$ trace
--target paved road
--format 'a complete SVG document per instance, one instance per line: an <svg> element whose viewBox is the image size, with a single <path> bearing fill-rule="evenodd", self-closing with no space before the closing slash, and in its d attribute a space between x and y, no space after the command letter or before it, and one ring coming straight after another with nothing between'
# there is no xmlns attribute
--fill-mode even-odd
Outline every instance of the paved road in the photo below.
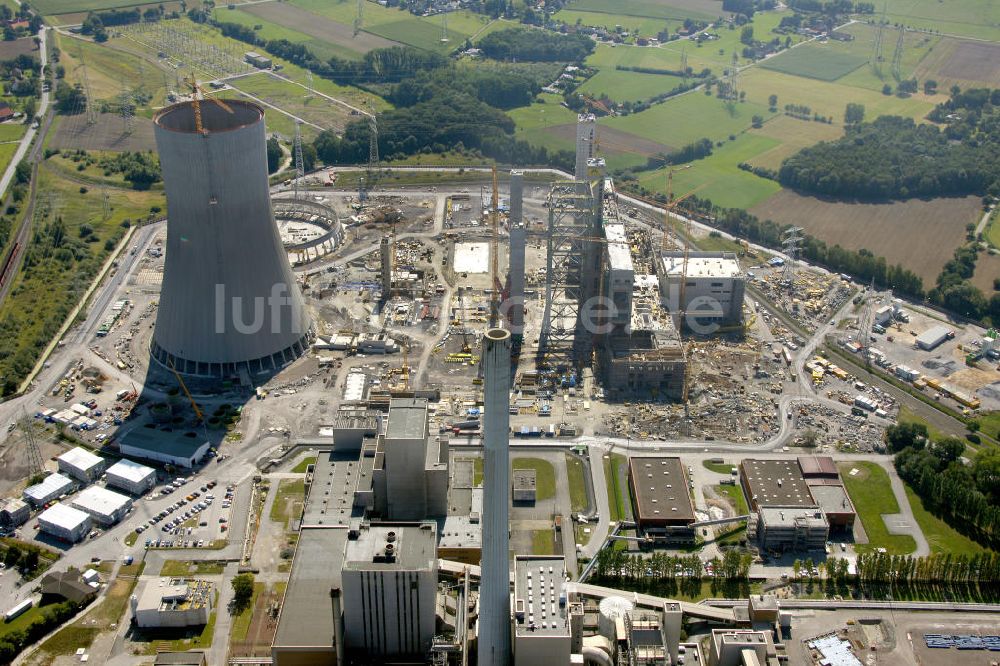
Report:
<svg viewBox="0 0 1000 666"><path fill-rule="evenodd" d="M39 130L34 127L32 123L22 139L19 146L7 168L0 179L0 199L4 196L8 187L13 179L16 167L24 157L35 136L39 134ZM39 55L40 59L40 70L44 71L48 61L46 48L47 44L47 28L43 26L40 30L38 35L40 39ZM43 90L36 114L38 118L44 117L47 113L50 101L50 92Z"/></svg>

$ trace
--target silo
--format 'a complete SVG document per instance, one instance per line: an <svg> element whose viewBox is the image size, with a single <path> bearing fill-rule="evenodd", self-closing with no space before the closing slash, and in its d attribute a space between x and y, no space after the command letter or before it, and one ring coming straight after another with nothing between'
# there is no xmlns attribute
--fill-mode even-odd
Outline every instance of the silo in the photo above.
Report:
<svg viewBox="0 0 1000 666"><path fill-rule="evenodd" d="M610 596L601 600L599 604L599 616L598 620L599 634L605 637L613 644L624 636L618 636L616 626L618 621L634 610L634 604L624 597Z"/></svg>
<svg viewBox="0 0 1000 666"><path fill-rule="evenodd" d="M202 129L198 130L193 102L184 102L162 109L153 120L167 200L168 228L164 271L157 319L150 351L158 361L188 375L219 377L245 372L252 374L276 370L306 352L313 331L273 217L268 186L263 108L252 103L227 99L227 109L207 100L200 103Z"/></svg>

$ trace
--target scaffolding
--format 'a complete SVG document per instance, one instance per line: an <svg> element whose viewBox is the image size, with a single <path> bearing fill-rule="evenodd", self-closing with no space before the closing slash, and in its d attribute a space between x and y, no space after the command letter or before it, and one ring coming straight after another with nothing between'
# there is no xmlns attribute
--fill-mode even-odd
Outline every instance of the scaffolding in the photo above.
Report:
<svg viewBox="0 0 1000 666"><path fill-rule="evenodd" d="M594 294L598 282L594 263L599 260L600 246L588 240L598 237L599 216L595 216L594 199L590 193L590 185L585 181L564 181L553 185L547 199L549 217L547 230L545 300L536 363L538 367L577 368L581 359L588 358L591 347L588 333L581 323L581 307Z"/></svg>

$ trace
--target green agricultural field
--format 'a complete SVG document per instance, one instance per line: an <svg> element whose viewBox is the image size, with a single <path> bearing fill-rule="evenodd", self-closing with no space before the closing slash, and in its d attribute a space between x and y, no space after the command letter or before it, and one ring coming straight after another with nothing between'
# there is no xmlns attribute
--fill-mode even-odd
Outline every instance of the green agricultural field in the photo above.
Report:
<svg viewBox="0 0 1000 666"><path fill-rule="evenodd" d="M940 0L885 0L886 18L891 24L901 23L910 27L1000 42L1000 4L993 0L966 0L947 2ZM881 12L881 5L876 5Z"/></svg>
<svg viewBox="0 0 1000 666"><path fill-rule="evenodd" d="M578 89L578 92L595 97L605 96L616 101L643 101L660 94L668 92L684 82L684 78L678 76L621 71L606 69L599 72Z"/></svg>
<svg viewBox="0 0 1000 666"><path fill-rule="evenodd" d="M864 56L836 51L817 44L807 44L788 50L762 62L761 67L793 75L825 81L835 81L865 64L867 60Z"/></svg>
<svg viewBox="0 0 1000 666"><path fill-rule="evenodd" d="M243 93L257 97L266 102L280 108L288 114L302 119L325 129L334 129L343 127L349 119L349 112L345 107L333 103L326 99L317 96L307 97L307 90L296 84L266 73L262 73L234 80L230 84ZM319 130L311 127L313 134Z"/></svg>
<svg viewBox="0 0 1000 666"><path fill-rule="evenodd" d="M668 19L672 18L682 20L686 18L699 19L708 21L713 20L723 13L719 4L710 0L672 0L668 2L653 0L630 0L626 3L619 0L577 0L569 5L569 9L580 11L596 12L615 15Z"/></svg>
<svg viewBox="0 0 1000 666"><path fill-rule="evenodd" d="M851 42L829 42L829 49L866 59L865 63L837 81L842 84L865 88L880 92L886 83L895 88L897 84L891 65L891 57L894 52L898 34L890 29L883 35L887 61L876 69L869 64L874 48L876 32L873 26L866 24L852 24L842 31L855 37ZM934 59L933 55L940 54L945 55L941 37L929 34L916 32L905 32L899 67L900 79L907 79L917 77L921 82L929 77L922 74L926 62ZM947 94L946 86L942 82L941 93Z"/></svg>
<svg viewBox="0 0 1000 666"><path fill-rule="evenodd" d="M849 462L838 465L847 491L854 505L868 539L868 544L855 546L858 551L866 551L881 547L891 555L903 555L912 553L917 548L914 539L908 535L893 535L889 533L882 518L882 514L899 513L899 506L890 484L888 473L878 463L868 462ZM860 472L854 475L849 474L854 467Z"/></svg>
<svg viewBox="0 0 1000 666"><path fill-rule="evenodd" d="M778 140L781 144L774 148L752 157L746 161L754 166L767 168L775 170L779 169L783 161L800 150L821 141L830 141L841 137L843 132L842 126L802 120L790 116L782 115L774 118L764 124L762 128L749 130L751 134L757 134Z"/></svg>
<svg viewBox="0 0 1000 666"><path fill-rule="evenodd" d="M842 126L846 102L860 103L865 106L867 121L882 115L894 115L922 119L934 106L934 102L922 94L906 98L883 94L878 91L846 85L841 82L827 82L813 79L807 81L799 77L757 67L742 72L740 86L747 94L747 101L766 107L770 94L778 95L778 110L783 113L784 105L791 104L808 106L813 114L817 113L823 117L832 117L835 125ZM817 134L828 134L827 130L817 129Z"/></svg>
<svg viewBox="0 0 1000 666"><path fill-rule="evenodd" d="M614 70L616 66L646 67L655 69L674 70L680 70L682 66L681 51L680 46L676 49L664 47L611 46L606 44L598 44L593 52L585 61L587 65L601 69ZM689 46L686 51L690 54L693 48Z"/></svg>
<svg viewBox="0 0 1000 666"><path fill-rule="evenodd" d="M683 24L683 20L673 19L654 18L597 12L581 11L573 9L564 9L554 14L553 18L572 24L580 23L587 26L602 27L612 32L619 25L629 31L645 37L655 37L660 31L667 30L673 34Z"/></svg>
<svg viewBox="0 0 1000 666"><path fill-rule="evenodd" d="M735 141L728 141L720 148L716 148L711 156L691 163L691 168L676 172L673 183L675 196L679 197L696 192L697 196L709 199L719 206L749 208L765 200L782 188L774 181L760 177L737 168L738 163L752 160L755 156L766 152L779 145L779 141L769 137L746 133L737 137ZM640 184L650 190L665 193L667 176L665 168L641 174L639 180Z"/></svg>
<svg viewBox="0 0 1000 666"><path fill-rule="evenodd" d="M65 68L67 82L74 84L83 82L82 58L85 63L89 87L95 99L100 100L118 99L122 91L123 84L131 90L151 96L150 106L162 106L165 100L167 80L172 85L176 78L175 74L168 74L149 58L156 56L146 56L135 42L124 39L113 39L103 45L57 33L56 44L61 52L60 64Z"/></svg>
<svg viewBox="0 0 1000 666"><path fill-rule="evenodd" d="M765 119L772 116L765 104L749 103L728 104L721 100L696 91L679 96L652 107L640 113L626 116L602 119L602 125L654 141L668 143L672 146L681 146L706 137L715 140L725 139L731 134L737 134L750 127L752 116L759 115Z"/></svg>
<svg viewBox="0 0 1000 666"><path fill-rule="evenodd" d="M301 44L309 48L312 53L322 60L327 60L333 56L346 59L358 59L362 54L357 51L337 44L331 41L316 38L294 29L272 22L239 9L216 8L214 12L216 19L221 22L237 23L255 30L258 36L266 40L284 39L294 43Z"/></svg>
<svg viewBox="0 0 1000 666"><path fill-rule="evenodd" d="M148 4L132 0L38 0L31 3L32 7L44 15L55 15L104 9L127 7Z"/></svg>

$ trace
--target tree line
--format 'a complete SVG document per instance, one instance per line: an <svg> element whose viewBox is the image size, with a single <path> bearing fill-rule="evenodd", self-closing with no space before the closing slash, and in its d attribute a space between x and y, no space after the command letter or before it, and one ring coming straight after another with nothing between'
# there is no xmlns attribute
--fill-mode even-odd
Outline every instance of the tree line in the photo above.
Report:
<svg viewBox="0 0 1000 666"><path fill-rule="evenodd" d="M925 508L971 539L989 548L1000 549L1000 453L992 449L985 450L977 454L969 466L961 460L965 450L965 442L951 436L934 442L929 438L926 427L921 424L904 423L888 427L886 434L887 447L895 453L894 465L899 475L920 497Z"/></svg>
<svg viewBox="0 0 1000 666"><path fill-rule="evenodd" d="M864 199L903 199L913 197L976 195L1000 196L1000 90L979 89L962 92L954 87L950 100L934 109L928 117L945 128L896 116L883 116L869 123L858 122L847 126L843 138L806 148L785 160L779 171L779 181L784 187L824 195Z"/></svg>
<svg viewBox="0 0 1000 666"><path fill-rule="evenodd" d="M705 577L705 563L696 555L678 556L656 551L647 556L607 547L598 552L593 572L596 577L603 580L638 580L644 578L687 578L699 580ZM714 572L712 577L730 580L748 580L752 558L751 554L735 549L727 549L721 557L716 557L708 562Z"/></svg>
<svg viewBox="0 0 1000 666"><path fill-rule="evenodd" d="M593 52L596 44L590 37L578 34L539 33L536 29L510 28L490 33L479 40L477 46L485 56L495 60L524 62L580 62Z"/></svg>
<svg viewBox="0 0 1000 666"><path fill-rule="evenodd" d="M1000 554L990 551L982 551L973 555L944 553L921 557L888 554L875 551L858 553L856 562L857 578L860 582L867 582L901 584L924 583L944 583L966 585L994 585L1000 582Z"/></svg>

